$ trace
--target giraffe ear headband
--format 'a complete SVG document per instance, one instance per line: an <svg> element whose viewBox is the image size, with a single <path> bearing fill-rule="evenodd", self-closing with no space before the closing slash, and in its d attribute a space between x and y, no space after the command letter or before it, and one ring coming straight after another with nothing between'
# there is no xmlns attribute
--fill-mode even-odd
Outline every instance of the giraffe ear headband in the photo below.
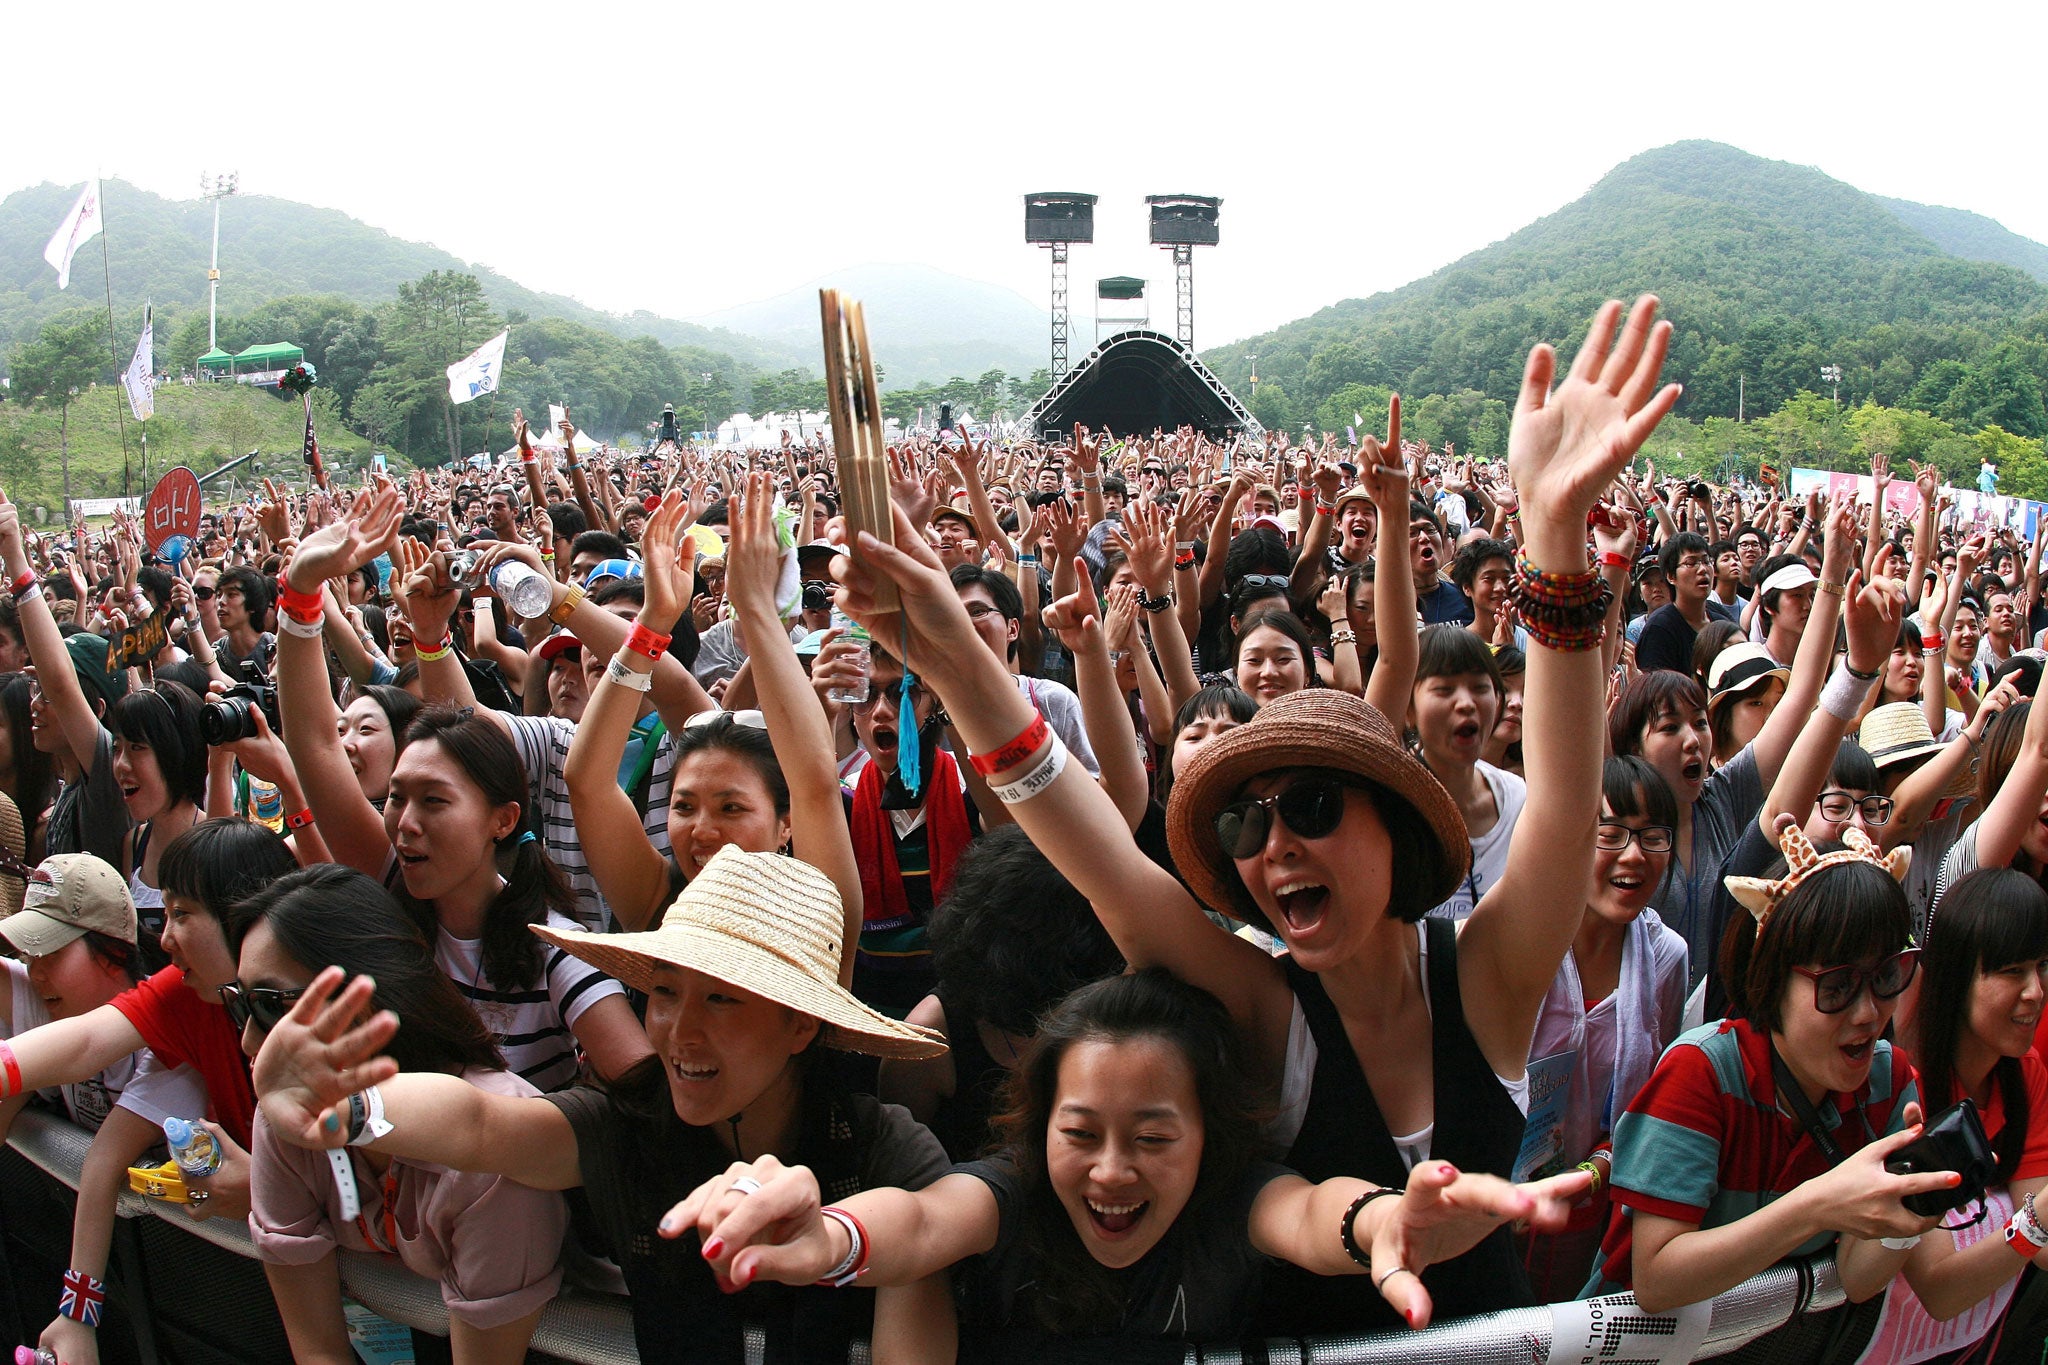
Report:
<svg viewBox="0 0 2048 1365"><path fill-rule="evenodd" d="M1786 876L1778 880L1750 877L1731 876L1724 879L1728 890L1755 918L1759 934L1795 888L1809 876L1833 865L1861 862L1880 867L1896 881L1903 883L1911 864L1911 848L1902 845L1881 856L1872 841L1859 829L1849 828L1843 834L1844 849L1824 855L1817 854L1810 840L1796 824L1784 829L1778 841L1789 865Z"/></svg>

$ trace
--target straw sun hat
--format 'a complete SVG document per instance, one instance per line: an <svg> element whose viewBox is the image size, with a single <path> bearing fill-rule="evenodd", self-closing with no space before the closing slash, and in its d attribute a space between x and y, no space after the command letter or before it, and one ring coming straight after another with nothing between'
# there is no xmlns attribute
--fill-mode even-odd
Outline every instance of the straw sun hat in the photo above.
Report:
<svg viewBox="0 0 2048 1365"><path fill-rule="evenodd" d="M1385 716L1358 697L1335 689L1312 688L1280 697L1258 711L1251 720L1203 744L1173 787L1167 813L1168 846L1178 871L1201 902L1238 920L1264 921L1214 830L1215 817L1253 777L1288 769L1321 769L1363 778L1415 812L1424 831L1422 848L1396 848L1396 858L1418 856L1427 861L1425 905L1439 904L1453 893L1471 865L1470 843L1462 815L1437 779L1407 751Z"/></svg>
<svg viewBox="0 0 2048 1365"><path fill-rule="evenodd" d="M1947 747L1933 735L1921 706L1912 702L1896 702L1875 707L1865 716L1858 734L1858 742L1869 755L1881 773L1891 766L1939 753ZM1962 766L1941 794L1941 799L1954 800L1973 795L1976 787L1975 761Z"/></svg>
<svg viewBox="0 0 2048 1365"><path fill-rule="evenodd" d="M747 852L730 845L720 849L670 906L659 928L640 933L606 934L532 926L534 933L634 988L650 992L661 963L696 971L821 1020L823 1046L887 1058L924 1058L943 1054L947 1045L936 1033L890 1018L866 1006L837 983L844 917L841 898L830 880L810 865L780 854Z"/></svg>
<svg viewBox="0 0 2048 1365"><path fill-rule="evenodd" d="M17 807L10 797L0 792L0 846L16 860L25 860L27 841L23 820ZM27 887L26 879L11 873L0 872L0 919L12 915L23 909Z"/></svg>

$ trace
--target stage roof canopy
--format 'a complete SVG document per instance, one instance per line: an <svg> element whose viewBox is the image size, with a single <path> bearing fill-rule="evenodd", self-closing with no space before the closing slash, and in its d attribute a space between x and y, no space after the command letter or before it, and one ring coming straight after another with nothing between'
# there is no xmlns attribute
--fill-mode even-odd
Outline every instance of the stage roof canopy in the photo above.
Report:
<svg viewBox="0 0 2048 1365"><path fill-rule="evenodd" d="M1101 342L1035 405L1025 421L1033 432L1068 431L1078 422L1097 430L1106 428L1118 433L1150 433L1155 427L1170 432L1185 424L1214 438L1242 432L1257 434L1261 428L1242 403L1212 374L1194 353L1165 334L1143 329L1121 332Z"/></svg>

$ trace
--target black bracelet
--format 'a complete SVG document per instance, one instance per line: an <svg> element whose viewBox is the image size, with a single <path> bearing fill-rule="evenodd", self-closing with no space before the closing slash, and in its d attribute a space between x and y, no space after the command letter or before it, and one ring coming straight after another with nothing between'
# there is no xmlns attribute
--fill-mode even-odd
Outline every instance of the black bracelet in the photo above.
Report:
<svg viewBox="0 0 2048 1365"><path fill-rule="evenodd" d="M1400 1190L1389 1187L1377 1187L1360 1194L1347 1208L1340 1226L1340 1235L1344 1248L1354 1263L1362 1267L1370 1268L1370 1252L1359 1247L1354 1234L1354 1224L1357 1216L1366 1204L1379 1197L1401 1194Z"/></svg>
<svg viewBox="0 0 2048 1365"><path fill-rule="evenodd" d="M1173 605L1173 600L1170 593L1156 598L1152 597L1140 587L1137 599L1137 604L1140 608L1149 613L1157 613L1164 610Z"/></svg>
<svg viewBox="0 0 2048 1365"><path fill-rule="evenodd" d="M1850 664L1845 656L1841 665L1843 670L1848 676L1857 681L1867 683L1875 681L1882 676L1882 670L1867 673L1857 670Z"/></svg>

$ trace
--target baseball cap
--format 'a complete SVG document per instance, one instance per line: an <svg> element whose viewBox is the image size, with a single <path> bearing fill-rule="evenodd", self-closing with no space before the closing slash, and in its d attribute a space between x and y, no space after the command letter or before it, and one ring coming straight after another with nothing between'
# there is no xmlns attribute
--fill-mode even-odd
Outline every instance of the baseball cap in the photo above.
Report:
<svg viewBox="0 0 2048 1365"><path fill-rule="evenodd" d="M578 649L582 647L580 640L572 632L560 631L546 638L539 650L539 656L542 660L551 662L569 649Z"/></svg>
<svg viewBox="0 0 2048 1365"><path fill-rule="evenodd" d="M134 944L137 936L137 914L126 882L112 866L91 853L55 854L40 863L29 878L23 910L0 921L0 935L24 954L35 956L50 955L90 931Z"/></svg>
<svg viewBox="0 0 2048 1365"><path fill-rule="evenodd" d="M125 696L128 690L126 671L110 671L108 667L109 642L106 638L87 631L81 631L66 638L66 650L70 657L80 686L86 692L88 701L97 700L108 706Z"/></svg>
<svg viewBox="0 0 2048 1365"><path fill-rule="evenodd" d="M584 587L591 589L610 579L638 580L644 575L640 564L624 559L607 559L594 566L586 576Z"/></svg>

